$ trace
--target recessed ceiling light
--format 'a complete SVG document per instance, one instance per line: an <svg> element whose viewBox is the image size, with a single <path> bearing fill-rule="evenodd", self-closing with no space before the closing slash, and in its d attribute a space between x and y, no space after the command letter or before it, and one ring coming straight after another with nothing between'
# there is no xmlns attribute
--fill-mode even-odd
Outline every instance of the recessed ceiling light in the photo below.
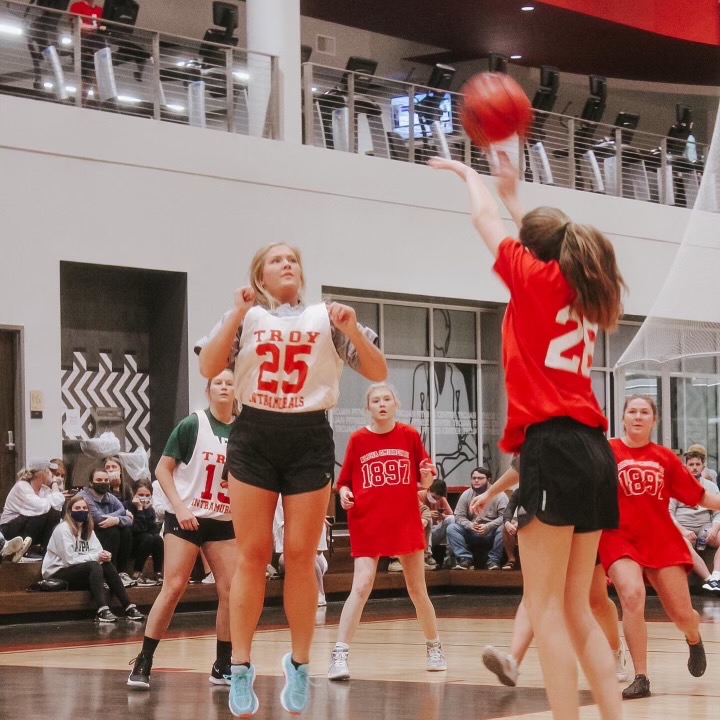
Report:
<svg viewBox="0 0 720 720"><path fill-rule="evenodd" d="M535 7L531 5L526 5L521 7L521 11L527 12L534 11Z"/></svg>
<svg viewBox="0 0 720 720"><path fill-rule="evenodd" d="M515 54L510 56L510 59L515 60L521 59L522 57L523 56L519 54Z"/></svg>

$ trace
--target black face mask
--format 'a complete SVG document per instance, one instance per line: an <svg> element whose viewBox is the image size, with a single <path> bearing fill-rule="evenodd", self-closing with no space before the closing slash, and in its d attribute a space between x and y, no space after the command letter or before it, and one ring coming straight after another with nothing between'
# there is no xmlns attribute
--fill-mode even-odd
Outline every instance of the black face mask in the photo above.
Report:
<svg viewBox="0 0 720 720"><path fill-rule="evenodd" d="M81 524L86 522L88 518L89 513L86 509L85 511L81 510L72 510L71 515L72 519L77 523Z"/></svg>
<svg viewBox="0 0 720 720"><path fill-rule="evenodd" d="M92 487L95 492L101 495L106 494L109 490L109 483L106 482L102 483L92 483Z"/></svg>

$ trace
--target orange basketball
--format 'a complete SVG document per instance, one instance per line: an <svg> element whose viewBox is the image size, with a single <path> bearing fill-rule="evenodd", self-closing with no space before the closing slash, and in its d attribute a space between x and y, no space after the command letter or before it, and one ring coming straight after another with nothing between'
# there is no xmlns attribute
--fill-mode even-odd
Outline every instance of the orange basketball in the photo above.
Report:
<svg viewBox="0 0 720 720"><path fill-rule="evenodd" d="M460 112L460 120L467 134L474 143L480 146L484 146L504 140L516 133L522 137L526 134L533 115L531 103L519 84L507 75L499 73L479 73L468 79L461 89L463 100Z"/></svg>

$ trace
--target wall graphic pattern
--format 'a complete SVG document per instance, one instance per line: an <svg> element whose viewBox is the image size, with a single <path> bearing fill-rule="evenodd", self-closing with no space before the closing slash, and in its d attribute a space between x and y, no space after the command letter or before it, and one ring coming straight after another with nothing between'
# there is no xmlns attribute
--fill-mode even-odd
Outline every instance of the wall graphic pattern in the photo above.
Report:
<svg viewBox="0 0 720 720"><path fill-rule="evenodd" d="M149 373L138 371L136 358L130 354L124 355L122 371L113 370L111 356L107 353L99 353L98 369L88 369L87 358L81 351L74 351L72 368L63 370L61 384L62 398L65 409L76 409L79 413L80 434L77 433L77 423L69 422L67 411L63 413L63 439L87 439L95 436L95 427L92 408L122 407L126 424L124 452L132 452L139 447L150 449L150 438L148 427L150 416L149 387Z"/></svg>

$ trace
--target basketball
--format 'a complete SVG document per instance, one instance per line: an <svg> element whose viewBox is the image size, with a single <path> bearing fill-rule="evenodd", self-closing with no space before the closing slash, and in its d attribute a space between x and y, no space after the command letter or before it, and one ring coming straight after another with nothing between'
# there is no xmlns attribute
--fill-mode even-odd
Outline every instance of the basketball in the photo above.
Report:
<svg viewBox="0 0 720 720"><path fill-rule="evenodd" d="M526 134L533 115L531 104L525 93L518 83L507 75L499 73L479 73L467 80L461 90L463 98L460 114L460 120L467 134L476 145L483 147L506 139L514 134L522 136Z"/></svg>

